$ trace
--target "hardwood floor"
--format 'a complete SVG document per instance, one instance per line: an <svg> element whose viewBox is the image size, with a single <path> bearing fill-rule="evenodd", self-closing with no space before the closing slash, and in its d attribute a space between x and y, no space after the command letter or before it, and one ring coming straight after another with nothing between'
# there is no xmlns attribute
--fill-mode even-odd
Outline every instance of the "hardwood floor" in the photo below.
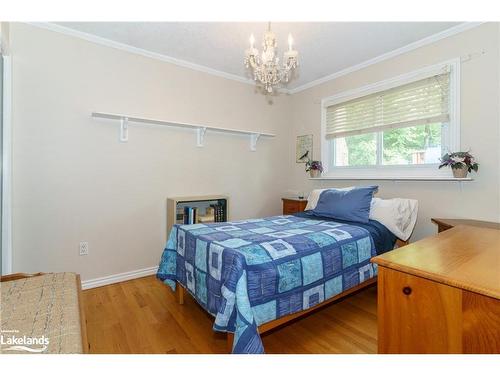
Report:
<svg viewBox="0 0 500 375"><path fill-rule="evenodd" d="M88 339L91 353L226 353L226 335L212 331L213 319L190 296L186 296L184 305L178 305L171 290L154 277L150 276L107 286L83 291L87 322ZM377 343L376 288L372 287L316 312L306 317L263 335L263 341L266 353L376 353Z"/></svg>

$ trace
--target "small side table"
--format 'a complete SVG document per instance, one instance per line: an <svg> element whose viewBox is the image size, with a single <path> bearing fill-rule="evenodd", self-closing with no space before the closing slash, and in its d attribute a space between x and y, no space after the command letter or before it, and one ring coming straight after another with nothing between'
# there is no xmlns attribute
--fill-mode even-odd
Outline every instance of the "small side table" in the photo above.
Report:
<svg viewBox="0 0 500 375"><path fill-rule="evenodd" d="M283 206L283 215L289 215L295 213L304 211L305 208L307 204L307 199L291 198L282 198Z"/></svg>
<svg viewBox="0 0 500 375"><path fill-rule="evenodd" d="M459 225L465 225L477 227L483 227L487 228L500 229L500 223L491 222L475 220L463 219L457 219L435 218L431 218L431 221L438 226L438 233L445 231Z"/></svg>

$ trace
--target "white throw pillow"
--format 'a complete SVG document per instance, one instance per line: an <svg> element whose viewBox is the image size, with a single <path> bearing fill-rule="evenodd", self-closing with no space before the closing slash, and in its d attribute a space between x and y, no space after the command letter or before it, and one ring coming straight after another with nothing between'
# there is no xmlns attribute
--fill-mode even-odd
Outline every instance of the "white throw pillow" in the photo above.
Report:
<svg viewBox="0 0 500 375"><path fill-rule="evenodd" d="M304 210L306 211L309 210L313 210L317 205L320 196L323 191L333 189L344 191L350 190L354 189L354 185L350 187L342 188L336 188L316 189L311 191L308 197L308 201L306 206Z"/></svg>
<svg viewBox="0 0 500 375"><path fill-rule="evenodd" d="M418 205L418 200L398 198L389 199L373 198L372 200L369 218L377 221L381 223L395 235L402 240L406 241L410 236L414 228L417 219Z"/></svg>

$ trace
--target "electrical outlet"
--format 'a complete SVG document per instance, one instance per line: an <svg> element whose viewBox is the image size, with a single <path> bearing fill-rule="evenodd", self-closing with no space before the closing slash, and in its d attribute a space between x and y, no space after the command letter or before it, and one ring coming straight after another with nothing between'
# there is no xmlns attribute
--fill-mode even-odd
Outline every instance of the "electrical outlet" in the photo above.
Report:
<svg viewBox="0 0 500 375"><path fill-rule="evenodd" d="M79 245L79 256L88 255L89 251L89 247L88 242L85 241L81 241Z"/></svg>

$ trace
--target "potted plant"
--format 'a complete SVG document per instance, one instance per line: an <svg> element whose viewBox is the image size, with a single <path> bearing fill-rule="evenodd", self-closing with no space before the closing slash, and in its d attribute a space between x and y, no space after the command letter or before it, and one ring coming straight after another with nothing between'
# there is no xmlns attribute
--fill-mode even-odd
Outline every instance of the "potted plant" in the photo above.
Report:
<svg viewBox="0 0 500 375"><path fill-rule="evenodd" d="M311 179L312 178L316 178L320 176L323 171L323 169L321 161L309 160L306 163L306 172L310 172Z"/></svg>
<svg viewBox="0 0 500 375"><path fill-rule="evenodd" d="M441 157L441 163L438 168L447 167L447 166L451 167L453 174L454 178L465 178L469 172L473 171L477 172L479 164L476 162L474 157L468 152L455 152L451 153L447 153Z"/></svg>

